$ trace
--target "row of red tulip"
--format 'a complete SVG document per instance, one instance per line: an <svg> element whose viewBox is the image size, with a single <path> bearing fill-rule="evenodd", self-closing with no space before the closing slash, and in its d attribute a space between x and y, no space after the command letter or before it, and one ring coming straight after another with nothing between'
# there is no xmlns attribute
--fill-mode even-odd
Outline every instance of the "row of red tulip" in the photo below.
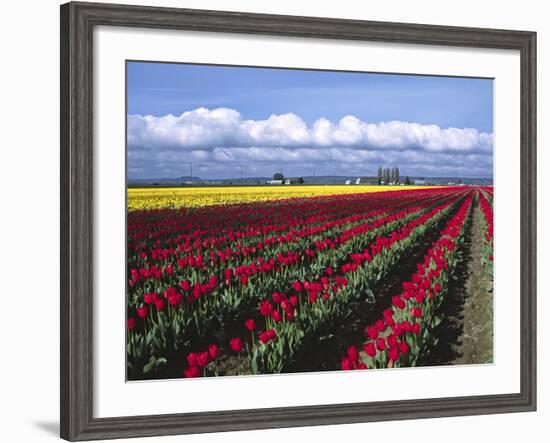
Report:
<svg viewBox="0 0 550 443"><path fill-rule="evenodd" d="M467 199L442 231L439 240L428 251L409 281L402 283L402 293L392 297L392 305L383 312L383 317L365 328L366 339L360 351L356 346L349 347L341 361L341 367L345 370L408 366L414 366L423 348L430 339L430 332L440 321L436 311L446 294L448 279L457 262L458 247L462 242L465 225L469 216L473 197L471 192Z"/></svg>
<svg viewBox="0 0 550 443"><path fill-rule="evenodd" d="M483 215L484 245L484 259L483 263L487 266L491 275L493 274L493 252L494 248L493 243L493 208L484 194L487 193L491 198L493 197L492 188L484 188L478 192L480 208Z"/></svg>

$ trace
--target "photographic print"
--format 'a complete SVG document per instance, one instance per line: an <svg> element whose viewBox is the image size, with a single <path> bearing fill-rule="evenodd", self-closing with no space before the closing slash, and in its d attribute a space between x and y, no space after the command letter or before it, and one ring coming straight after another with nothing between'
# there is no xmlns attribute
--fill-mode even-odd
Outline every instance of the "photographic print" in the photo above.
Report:
<svg viewBox="0 0 550 443"><path fill-rule="evenodd" d="M127 380L142 380L376 369L442 365L489 364L493 361L493 79L381 73L126 61L127 176L127 291L126 298Z"/></svg>

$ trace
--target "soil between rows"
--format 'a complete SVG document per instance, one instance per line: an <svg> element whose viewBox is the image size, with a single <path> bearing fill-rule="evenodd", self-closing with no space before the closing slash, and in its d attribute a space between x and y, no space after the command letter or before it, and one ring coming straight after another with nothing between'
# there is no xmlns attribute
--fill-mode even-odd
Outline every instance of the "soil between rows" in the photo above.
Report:
<svg viewBox="0 0 550 443"><path fill-rule="evenodd" d="M473 210L468 223L465 239L460 251L462 256L461 261L450 281L449 288L446 298L440 309L440 314L444 320L433 330L433 336L437 342L421 360L419 365L451 365L492 363L493 359L493 285L491 276L481 262L483 255L483 236L482 223L483 215L479 205L479 198L476 192L473 203Z"/></svg>

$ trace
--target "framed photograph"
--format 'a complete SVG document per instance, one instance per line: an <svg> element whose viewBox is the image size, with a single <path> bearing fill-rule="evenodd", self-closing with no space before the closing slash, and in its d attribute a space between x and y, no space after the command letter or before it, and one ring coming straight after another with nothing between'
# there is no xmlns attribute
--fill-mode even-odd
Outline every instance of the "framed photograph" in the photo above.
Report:
<svg viewBox="0 0 550 443"><path fill-rule="evenodd" d="M528 411L536 409L536 34L532 32L87 3L61 5L61 437L70 441Z"/></svg>

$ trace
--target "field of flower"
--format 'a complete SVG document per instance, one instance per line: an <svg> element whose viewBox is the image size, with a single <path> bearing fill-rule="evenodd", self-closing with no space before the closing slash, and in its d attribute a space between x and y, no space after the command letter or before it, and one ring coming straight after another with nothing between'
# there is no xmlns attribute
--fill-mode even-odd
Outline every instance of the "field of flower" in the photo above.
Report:
<svg viewBox="0 0 550 443"><path fill-rule="evenodd" d="M128 379L165 378L376 368L420 365L424 354L435 346L431 332L443 321L439 308L444 304L455 271L463 261L463 246L474 210L482 212L485 256L483 265L492 272L492 188L450 187L387 190L380 187L355 187L305 186L288 188L203 188L170 189L168 195L157 189L129 190L128 237L127 349Z"/></svg>
<svg viewBox="0 0 550 443"><path fill-rule="evenodd" d="M248 186L214 187L161 188L128 188L128 211L138 210L189 207L198 207L221 204L257 203L276 200L302 198L329 195L380 192L396 190L410 190L420 188L416 186L365 186L323 185L306 185L302 186Z"/></svg>

